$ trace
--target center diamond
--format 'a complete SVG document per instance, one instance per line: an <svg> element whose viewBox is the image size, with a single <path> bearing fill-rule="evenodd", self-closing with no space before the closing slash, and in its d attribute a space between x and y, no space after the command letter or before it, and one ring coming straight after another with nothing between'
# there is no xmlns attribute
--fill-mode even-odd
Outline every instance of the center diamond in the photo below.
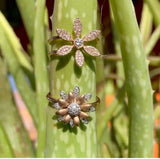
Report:
<svg viewBox="0 0 160 159"><path fill-rule="evenodd" d="M76 40L75 38L74 44L78 49L82 47L83 45L83 40L79 38L77 38Z"/></svg>
<svg viewBox="0 0 160 159"><path fill-rule="evenodd" d="M76 103L71 103L68 107L68 113L73 116L75 116L79 114L80 110L80 106Z"/></svg>

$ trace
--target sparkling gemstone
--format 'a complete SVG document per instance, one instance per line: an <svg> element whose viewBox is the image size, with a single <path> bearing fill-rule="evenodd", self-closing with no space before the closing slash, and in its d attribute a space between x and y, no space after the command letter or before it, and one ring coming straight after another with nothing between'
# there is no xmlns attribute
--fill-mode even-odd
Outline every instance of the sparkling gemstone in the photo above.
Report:
<svg viewBox="0 0 160 159"><path fill-rule="evenodd" d="M72 118L69 123L71 127L74 127L74 123Z"/></svg>
<svg viewBox="0 0 160 159"><path fill-rule="evenodd" d="M92 106L93 107L90 107L89 111L92 112L96 111L94 110L96 109Z"/></svg>
<svg viewBox="0 0 160 159"><path fill-rule="evenodd" d="M61 109L60 105L58 103L54 103L53 106L54 108L58 110Z"/></svg>
<svg viewBox="0 0 160 159"><path fill-rule="evenodd" d="M66 100L68 97L68 96L64 91L60 91L60 94L61 98Z"/></svg>
<svg viewBox="0 0 160 159"><path fill-rule="evenodd" d="M80 106L76 103L71 103L68 107L68 112L71 116L75 116L79 114L80 110Z"/></svg>
<svg viewBox="0 0 160 159"><path fill-rule="evenodd" d="M58 116L58 121L63 121L64 120L64 116Z"/></svg>
<svg viewBox="0 0 160 159"><path fill-rule="evenodd" d="M87 102L92 96L92 94L90 93L88 93L84 95L84 98Z"/></svg>
<svg viewBox="0 0 160 159"><path fill-rule="evenodd" d="M86 119L81 119L81 120L84 124L88 124L88 120Z"/></svg>
<svg viewBox="0 0 160 159"><path fill-rule="evenodd" d="M80 90L78 86L76 86L73 91L74 96L78 97L80 92Z"/></svg>
<svg viewBox="0 0 160 159"><path fill-rule="evenodd" d="M79 38L77 38L74 42L75 46L79 49L80 48L83 46L83 40Z"/></svg>

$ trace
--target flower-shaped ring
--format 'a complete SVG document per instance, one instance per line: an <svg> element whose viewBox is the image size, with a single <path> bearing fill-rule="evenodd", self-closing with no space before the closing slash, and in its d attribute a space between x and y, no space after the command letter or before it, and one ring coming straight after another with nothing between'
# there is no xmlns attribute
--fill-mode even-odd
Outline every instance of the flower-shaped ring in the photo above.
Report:
<svg viewBox="0 0 160 159"><path fill-rule="evenodd" d="M93 41L93 40L97 39L100 33L100 30L94 30L85 35L82 39L81 36L82 28L82 24L79 18L76 18L74 22L74 23L73 27L76 38L73 38L72 35L65 30L63 29L57 29L56 31L58 35L59 36L51 37L49 40L50 45L55 39L60 38L67 41L71 42L71 45L64 45L57 50L52 50L50 53L50 55L56 54L62 56L66 55L66 54L70 53L74 46L75 49L76 47L75 60L77 64L77 65L81 67L83 65L84 61L84 57L82 53L82 49L87 53L92 56L99 56L101 55L99 51L96 48L92 46L85 45L85 42Z"/></svg>
<svg viewBox="0 0 160 159"><path fill-rule="evenodd" d="M95 108L96 104L100 103L100 99L97 97L96 96L96 101L92 103L86 103L91 97L92 96L91 93L88 93L80 96L80 90L78 86L77 85L71 93L70 91L67 95L64 91L60 91L60 95L61 97L60 99L56 99L52 98L50 93L47 94L48 101L53 105L51 106L57 110L56 114L58 115L58 121L62 121L67 124L68 123L69 123L71 127L78 126L79 126L80 122L80 121L85 124L89 123L88 122L89 116L87 113L87 112L91 112L95 111Z"/></svg>

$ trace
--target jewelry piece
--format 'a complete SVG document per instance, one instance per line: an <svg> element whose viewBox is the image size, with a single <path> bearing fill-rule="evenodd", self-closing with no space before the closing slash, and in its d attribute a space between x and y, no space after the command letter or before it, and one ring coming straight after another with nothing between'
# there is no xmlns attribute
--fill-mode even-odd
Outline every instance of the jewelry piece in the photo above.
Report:
<svg viewBox="0 0 160 159"><path fill-rule="evenodd" d="M47 95L47 97L50 103L52 103L52 107L56 109L57 109L56 115L57 113L58 117L58 121L62 121L65 123L69 123L71 127L78 126L79 126L80 122L80 121L85 124L89 123L88 122L89 116L86 112L91 112L95 111L95 107L100 101L99 97L96 97L96 101L92 103L86 103L91 97L92 96L91 93L88 93L80 96L80 90L78 86L77 85L71 93L70 91L67 95L64 91L60 91L60 95L61 97L60 99L56 99L52 98L50 92Z"/></svg>
<svg viewBox="0 0 160 159"><path fill-rule="evenodd" d="M86 52L90 55L93 56L98 56L102 55L100 53L95 47L91 46L85 45L85 42L93 41L93 40L97 39L100 33L100 30L94 30L85 35L83 38L81 38L82 26L81 22L79 18L76 18L74 22L74 23L73 27L76 38L74 39L66 30L62 29L57 29L56 31L58 35L58 37L64 40L68 41L72 43L72 45L65 45L59 48L56 52L57 55L63 56L71 52L72 48L75 47L77 49L75 54L75 58L77 65L81 67L83 65L84 61L84 57L81 50L83 49ZM57 39L57 36L55 36L55 38L53 37L49 39L49 43L51 44L53 40ZM51 50L50 55L54 54Z"/></svg>

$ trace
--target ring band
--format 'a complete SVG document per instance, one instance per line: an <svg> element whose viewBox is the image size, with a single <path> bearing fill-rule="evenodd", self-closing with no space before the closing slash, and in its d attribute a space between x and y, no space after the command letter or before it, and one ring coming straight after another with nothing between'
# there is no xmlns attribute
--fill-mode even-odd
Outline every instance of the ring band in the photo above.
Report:
<svg viewBox="0 0 160 159"><path fill-rule="evenodd" d="M60 37L58 36L54 36L50 38L49 37L48 42L51 46L55 41L56 40L60 39Z"/></svg>

